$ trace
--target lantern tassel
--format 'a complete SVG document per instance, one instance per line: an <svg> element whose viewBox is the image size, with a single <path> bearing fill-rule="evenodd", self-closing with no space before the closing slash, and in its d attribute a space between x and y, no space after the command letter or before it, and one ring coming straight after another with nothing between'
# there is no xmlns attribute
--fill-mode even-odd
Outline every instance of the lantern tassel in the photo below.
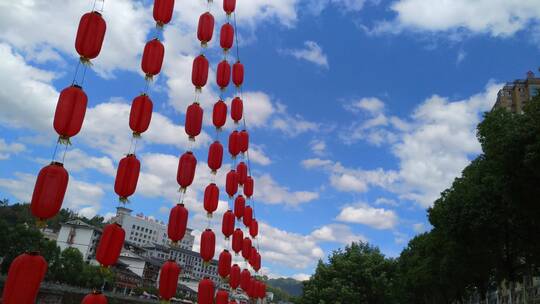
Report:
<svg viewBox="0 0 540 304"><path fill-rule="evenodd" d="M62 144L63 145L70 146L71 144L70 138L65 136L60 135L58 139L58 143Z"/></svg>
<svg viewBox="0 0 540 304"><path fill-rule="evenodd" d="M207 214L207 218L211 219L213 216L211 212L208 212Z"/></svg>
<svg viewBox="0 0 540 304"><path fill-rule="evenodd" d="M140 135L142 134L138 132L133 132L133 136L135 139L139 139L143 136Z"/></svg>
<svg viewBox="0 0 540 304"><path fill-rule="evenodd" d="M90 67L94 64L90 61L90 59L83 56L81 56L80 58L80 62L85 66Z"/></svg>
<svg viewBox="0 0 540 304"><path fill-rule="evenodd" d="M119 202L123 204L127 204L130 203L129 199L126 197L119 197Z"/></svg>
<svg viewBox="0 0 540 304"><path fill-rule="evenodd" d="M36 221L36 226L40 229L46 228L47 224L46 225L46 220L42 219L40 219Z"/></svg>
<svg viewBox="0 0 540 304"><path fill-rule="evenodd" d="M148 82L152 82L153 80L154 75L148 74L145 75L145 80Z"/></svg>
<svg viewBox="0 0 540 304"><path fill-rule="evenodd" d="M173 241L171 244L171 246L176 247L178 246L178 241Z"/></svg>
<svg viewBox="0 0 540 304"><path fill-rule="evenodd" d="M156 24L156 29L161 30L163 30L164 26L164 23L163 23L159 21L157 21Z"/></svg>

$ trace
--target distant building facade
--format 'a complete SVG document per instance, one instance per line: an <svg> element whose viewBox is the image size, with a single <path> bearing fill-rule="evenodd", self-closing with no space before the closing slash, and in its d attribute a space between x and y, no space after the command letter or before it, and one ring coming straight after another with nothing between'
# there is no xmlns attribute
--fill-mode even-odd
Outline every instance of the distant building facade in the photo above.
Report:
<svg viewBox="0 0 540 304"><path fill-rule="evenodd" d="M534 72L528 71L526 79L520 80L516 80L513 82L507 83L498 93L497 100L493 108L493 109L504 108L514 113L522 113L524 107L527 103L529 101L539 93L540 89L540 78L535 76Z"/></svg>
<svg viewBox="0 0 540 304"><path fill-rule="evenodd" d="M90 225L81 220L76 219L62 224L56 240L57 244L62 251L68 248L75 248L79 250L83 256L84 261L89 262L94 258L97 245L102 233L101 229Z"/></svg>
<svg viewBox="0 0 540 304"><path fill-rule="evenodd" d="M141 214L135 216L131 215L132 210L124 207L117 207L117 213L115 219L117 223L121 224L126 233L126 240L138 245L141 246L154 243L162 245L170 245L170 241L167 236L167 228L164 223L144 216ZM192 230L188 228L184 237L178 244L181 248L188 250L192 250L194 240L194 236L191 234Z"/></svg>

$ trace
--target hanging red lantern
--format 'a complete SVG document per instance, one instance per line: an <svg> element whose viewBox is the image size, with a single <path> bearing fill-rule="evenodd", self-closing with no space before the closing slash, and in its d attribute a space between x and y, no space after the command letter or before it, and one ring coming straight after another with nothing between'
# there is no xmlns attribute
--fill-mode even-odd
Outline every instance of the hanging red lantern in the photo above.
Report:
<svg viewBox="0 0 540 304"><path fill-rule="evenodd" d="M188 136L190 140L194 141L196 136L198 136L201 132L202 128L203 114L203 110L197 102L194 102L187 108L185 126L185 131Z"/></svg>
<svg viewBox="0 0 540 304"><path fill-rule="evenodd" d="M228 240L231 235L233 234L235 227L235 218L234 214L230 209L223 214L222 225L222 232L224 235L226 240Z"/></svg>
<svg viewBox="0 0 540 304"><path fill-rule="evenodd" d="M254 181L252 177L250 176L248 176L244 184L243 190L246 197L251 198L253 194L254 188Z"/></svg>
<svg viewBox="0 0 540 304"><path fill-rule="evenodd" d="M218 264L218 274L224 279L228 276L229 276L231 268L232 257L229 251L225 249L221 252L221 253L219 257Z"/></svg>
<svg viewBox="0 0 540 304"><path fill-rule="evenodd" d="M231 267L230 274L229 284L231 288L233 291L238 288L239 284L240 284L241 270L239 266L237 264L233 264Z"/></svg>
<svg viewBox="0 0 540 304"><path fill-rule="evenodd" d="M107 299L102 293L95 291L85 296L82 301L81 304L106 304L108 303Z"/></svg>
<svg viewBox="0 0 540 304"><path fill-rule="evenodd" d="M239 146L240 152L245 153L246 153L249 147L249 133L245 130L243 130L239 132Z"/></svg>
<svg viewBox="0 0 540 304"><path fill-rule="evenodd" d="M256 298L257 286L258 282L255 278L251 277L250 280L248 287L247 293L249 297L253 299Z"/></svg>
<svg viewBox="0 0 540 304"><path fill-rule="evenodd" d="M243 269L240 275L240 286L244 292L247 292L249 290L249 286L251 282L251 275L248 269Z"/></svg>
<svg viewBox="0 0 540 304"><path fill-rule="evenodd" d="M242 246L242 256L246 261L250 259L249 258L251 254L252 242L250 238L246 237L243 239Z"/></svg>
<svg viewBox="0 0 540 304"><path fill-rule="evenodd" d="M215 253L215 236L214 232L210 229L206 229L201 235L200 248L200 253L201 257L206 263L210 262L213 258Z"/></svg>
<svg viewBox="0 0 540 304"><path fill-rule="evenodd" d="M223 147L219 141L216 141L210 145L209 150L207 163L213 174L216 174L218 169L220 169L222 165L223 155Z"/></svg>
<svg viewBox="0 0 540 304"><path fill-rule="evenodd" d="M218 207L219 199L219 189L215 183L210 183L206 188L204 194L204 208L207 212L208 217L212 217L212 213L216 211Z"/></svg>
<svg viewBox="0 0 540 304"><path fill-rule="evenodd" d="M237 166L236 170L237 174L238 184L242 185L244 184L246 179L247 179L248 171L247 165L242 160Z"/></svg>
<svg viewBox="0 0 540 304"><path fill-rule="evenodd" d="M244 235L243 236L243 232L240 228L236 228L234 232L233 231L232 242L232 248L233 250L236 254L237 255L242 251Z"/></svg>
<svg viewBox="0 0 540 304"><path fill-rule="evenodd" d="M250 251L250 254L248 262L252 267L255 265L256 261L256 256L258 252L256 248L253 245Z"/></svg>
<svg viewBox="0 0 540 304"><path fill-rule="evenodd" d="M175 244L182 240L185 234L187 226L188 216L189 214L187 208L185 208L184 204L178 204L171 209L168 223L168 227L167 232L169 239Z"/></svg>
<svg viewBox="0 0 540 304"><path fill-rule="evenodd" d="M126 202L129 196L130 196L135 192L139 176L140 170L140 162L134 154L129 154L121 160L118 167L115 182L114 189L116 193L119 197L121 202Z"/></svg>
<svg viewBox="0 0 540 304"><path fill-rule="evenodd" d="M148 95L143 93L135 98L132 103L130 113L129 121L129 125L135 137L138 137L147 130L150 124L152 116L153 110L153 105L152 101Z"/></svg>
<svg viewBox="0 0 540 304"><path fill-rule="evenodd" d="M173 260L169 260L163 264L160 271L159 280L159 293L161 298L168 301L176 295L177 288L179 275L181 270L179 265Z"/></svg>
<svg viewBox="0 0 540 304"><path fill-rule="evenodd" d="M221 48L223 48L225 52L232 48L233 44L234 36L234 28L230 23L226 23L222 25L220 32L220 44Z"/></svg>
<svg viewBox="0 0 540 304"><path fill-rule="evenodd" d="M228 304L229 296L228 292L224 290L219 290L216 294L216 304Z"/></svg>
<svg viewBox="0 0 540 304"><path fill-rule="evenodd" d="M197 36L200 41L202 46L205 47L209 41L211 41L213 35L214 27L214 19L213 15L209 12L206 12L201 15L199 19L198 25Z"/></svg>
<svg viewBox="0 0 540 304"><path fill-rule="evenodd" d="M88 99L87 96L81 87L77 85L72 85L62 90L59 96L53 123L54 128L60 137L60 140L69 143L69 138L74 136L80 132L84 119L86 111Z"/></svg>
<svg viewBox="0 0 540 304"><path fill-rule="evenodd" d="M155 0L154 3L153 12L153 16L156 23L159 28L163 27L164 24L168 24L171 21L173 13L174 7L174 0Z"/></svg>
<svg viewBox="0 0 540 304"><path fill-rule="evenodd" d="M220 100L214 104L213 111L213 123L215 127L219 130L223 127L226 121L227 115L227 106L225 102L221 100Z"/></svg>
<svg viewBox="0 0 540 304"><path fill-rule="evenodd" d="M234 158L240 153L239 140L239 132L235 130L236 131L231 132L230 136L229 137L228 148L230 155L231 153L232 158Z"/></svg>
<svg viewBox="0 0 540 304"><path fill-rule="evenodd" d="M199 90L206 85L208 77L209 63L205 56L201 54L195 58L193 62L192 73L192 82L198 91Z"/></svg>
<svg viewBox="0 0 540 304"><path fill-rule="evenodd" d="M252 238L256 238L258 234L258 230L259 228L258 223L256 219L252 219L252 220L249 227L249 232Z"/></svg>
<svg viewBox="0 0 540 304"><path fill-rule="evenodd" d="M227 173L226 178L226 191L229 196L229 198L231 198L237 193L238 189L238 187L237 174L235 170L232 170Z"/></svg>
<svg viewBox="0 0 540 304"><path fill-rule="evenodd" d="M246 206L244 209L243 222L245 226L249 228L251 224L253 217L253 210L251 206Z"/></svg>
<svg viewBox="0 0 540 304"><path fill-rule="evenodd" d="M181 188L184 192L187 187L191 185L194 179L197 162L196 158L190 150L181 156L179 162L177 174L177 181Z"/></svg>
<svg viewBox="0 0 540 304"><path fill-rule="evenodd" d="M228 60L222 60L218 65L216 75L216 82L222 91L223 90L229 85L230 81L231 73L231 69L230 64L226 61Z"/></svg>
<svg viewBox="0 0 540 304"><path fill-rule="evenodd" d="M142 71L145 73L146 78L151 80L155 75L159 74L161 70L164 57L165 48L159 39L155 38L155 39L148 41L145 46L142 57L141 66Z"/></svg>
<svg viewBox="0 0 540 304"><path fill-rule="evenodd" d="M35 303L41 282L44 278L47 271L47 261L37 253L23 253L15 258L12 262L9 268L7 277L3 287L2 300L4 304L28 304Z"/></svg>
<svg viewBox="0 0 540 304"><path fill-rule="evenodd" d="M236 97L232 100L231 105L231 117L235 123L237 123L242 119L243 113L243 100L238 97Z"/></svg>
<svg viewBox="0 0 540 304"><path fill-rule="evenodd" d="M199 282L198 289L198 304L213 304L214 294L214 283L207 277L204 278L204 279Z"/></svg>
<svg viewBox="0 0 540 304"><path fill-rule="evenodd" d="M232 79L234 84L238 87L239 87L243 84L244 78L244 67L242 63L239 62L241 61L237 61L233 66L232 75Z"/></svg>
<svg viewBox="0 0 540 304"><path fill-rule="evenodd" d="M123 228L117 223L106 225L104 229L96 251L96 259L102 266L107 267L114 265L117 261L123 247L124 242L125 238L125 232Z"/></svg>
<svg viewBox="0 0 540 304"><path fill-rule="evenodd" d="M85 14L81 17L76 37L75 46L76 50L80 56L82 62L89 62L89 60L96 58L100 53L105 35L106 29L106 23L99 12L94 11Z"/></svg>
<svg viewBox="0 0 540 304"><path fill-rule="evenodd" d="M263 299L266 298L266 283L263 283L262 281L261 286L261 296Z"/></svg>
<svg viewBox="0 0 540 304"><path fill-rule="evenodd" d="M257 272L260 270L261 266L261 256L259 252L258 253L257 251L256 256L254 260L254 264L252 265L253 269Z"/></svg>
<svg viewBox="0 0 540 304"><path fill-rule="evenodd" d="M242 195L238 195L235 200L234 205L234 213L237 219L241 219L243 215L245 206L245 199Z"/></svg>
<svg viewBox="0 0 540 304"><path fill-rule="evenodd" d="M51 164L41 169L38 175L31 200L31 213L37 218L42 221L53 217L60 211L68 184L69 176L62 163L52 162Z"/></svg>
<svg viewBox="0 0 540 304"><path fill-rule="evenodd" d="M236 1L237 0L224 0L223 3L223 8L225 12L229 15L233 12L235 11Z"/></svg>

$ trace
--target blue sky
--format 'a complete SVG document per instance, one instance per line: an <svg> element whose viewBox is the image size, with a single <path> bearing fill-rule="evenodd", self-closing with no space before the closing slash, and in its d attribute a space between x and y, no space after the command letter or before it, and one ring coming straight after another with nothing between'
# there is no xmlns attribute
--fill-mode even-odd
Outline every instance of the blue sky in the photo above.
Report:
<svg viewBox="0 0 540 304"><path fill-rule="evenodd" d="M265 273L274 276L293 276L301 279L312 273L318 259L354 240L366 240L380 247L388 256L397 256L412 236L429 228L424 211L480 149L474 129L484 111L491 109L502 83L524 77L528 70L537 71L540 42L540 3L534 0L467 1L381 0L255 0L237 1L241 59L246 67L245 108L253 145L251 151L255 181L256 214L261 224L260 245ZM118 0L104 3L108 29L102 53L88 73L84 87L89 97L89 106L82 132L74 138L65 162L72 178L64 205L89 216L97 213L110 216L118 202L112 188L117 162L130 146L128 119L130 101L143 90L144 82L139 66L144 43L157 34L164 39L166 54L163 70L150 89L155 111L149 132L145 134L137 155L142 161L142 172L136 195L131 198L131 208L166 222L169 208L179 199L175 179L177 158L189 145L183 129L185 109L195 96L190 79L191 61L199 51L194 26L207 5L202 1L177 1L173 22L162 34L155 31L151 17L151 1ZM0 194L12 201L29 200L37 172L51 157L56 136L51 125L58 92L70 83L77 59L73 44L78 18L92 7L91 1L38 1L0 4L0 190ZM215 133L210 123L211 106L218 97L214 73L220 54L215 37L208 52L212 67L210 80L200 99L205 110L205 131L197 140L195 153L199 161L196 179L186 201L191 215L189 225L199 231L206 225L201 201L203 188L211 181L206 162L207 148ZM225 21L219 0L211 6L218 26ZM224 195L213 224L217 227L228 200ZM217 177L221 186L230 159ZM230 88L225 96L233 96Z"/></svg>

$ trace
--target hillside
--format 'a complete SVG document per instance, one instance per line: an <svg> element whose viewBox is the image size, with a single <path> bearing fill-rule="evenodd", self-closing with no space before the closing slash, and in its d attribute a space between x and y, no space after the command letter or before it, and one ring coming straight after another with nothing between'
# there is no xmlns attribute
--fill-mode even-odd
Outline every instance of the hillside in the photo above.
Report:
<svg viewBox="0 0 540 304"><path fill-rule="evenodd" d="M289 295L297 297L297 296L301 296L303 287L302 282L296 280L291 278L279 278L277 279L270 279L268 280L268 284L273 287L278 288L289 294Z"/></svg>

